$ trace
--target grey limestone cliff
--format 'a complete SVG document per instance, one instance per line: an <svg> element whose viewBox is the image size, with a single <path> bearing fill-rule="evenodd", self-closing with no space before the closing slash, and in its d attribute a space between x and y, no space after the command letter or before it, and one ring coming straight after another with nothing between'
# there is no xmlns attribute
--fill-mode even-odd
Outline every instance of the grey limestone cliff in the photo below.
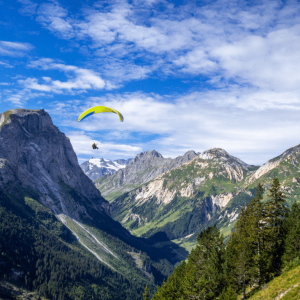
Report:
<svg viewBox="0 0 300 300"><path fill-rule="evenodd" d="M57 214L63 213L76 219L81 219L82 216L89 217L86 207L88 205L99 211L109 210L109 206L107 202L101 195L92 182L83 172L78 164L77 157L68 138L57 127L53 125L51 118L48 113L43 110L14 109L0 114L0 189L7 193L16 193L18 188L22 188L33 192L38 195L40 202Z"/></svg>
<svg viewBox="0 0 300 300"><path fill-rule="evenodd" d="M185 163L189 161L198 155L195 151L187 151L185 154L174 159L170 158L164 158L161 154L154 150L150 151L146 151L139 154L123 169L119 170L112 175L105 176L96 181L96 185L107 199L110 199L123 193L131 190L138 186L150 181L160 175Z"/></svg>

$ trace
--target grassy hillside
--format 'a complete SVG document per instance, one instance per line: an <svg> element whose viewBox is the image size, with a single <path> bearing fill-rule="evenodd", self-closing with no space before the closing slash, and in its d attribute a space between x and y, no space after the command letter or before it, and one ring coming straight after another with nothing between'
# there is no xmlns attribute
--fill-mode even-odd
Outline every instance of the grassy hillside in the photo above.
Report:
<svg viewBox="0 0 300 300"><path fill-rule="evenodd" d="M270 300L277 299L288 300L300 300L300 266L296 268L284 273L278 277L274 279L268 283L266 288L261 290L253 295L248 299L255 300Z"/></svg>

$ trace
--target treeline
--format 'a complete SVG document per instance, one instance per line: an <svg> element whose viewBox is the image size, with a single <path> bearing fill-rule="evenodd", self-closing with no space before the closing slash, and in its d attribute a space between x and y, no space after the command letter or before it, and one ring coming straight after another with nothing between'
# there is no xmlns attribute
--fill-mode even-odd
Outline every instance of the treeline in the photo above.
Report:
<svg viewBox="0 0 300 300"><path fill-rule="evenodd" d="M226 245L220 231L215 227L210 227L199 234L197 247L191 251L187 261L183 261L174 271L170 277L156 291L153 300L190 299L202 299L237 300L237 295L242 294L244 299L246 298L246 287L259 289L276 276L280 275L282 271L290 269L300 264L300 204L294 203L290 210L285 203L285 198L278 179L275 178L268 192L268 200L263 200L264 190L262 185L258 184L256 197L241 210L238 220Z"/></svg>
<svg viewBox="0 0 300 300"><path fill-rule="evenodd" d="M49 233L45 226L30 216L24 207L13 202L0 192L0 279L16 283L31 291L35 291L42 297L47 299L60 300L74 299L78 300L95 299L141 299L144 287L142 283L127 280L122 274L113 271L108 267L102 264L92 256L84 255L77 250L73 249L61 240Z"/></svg>

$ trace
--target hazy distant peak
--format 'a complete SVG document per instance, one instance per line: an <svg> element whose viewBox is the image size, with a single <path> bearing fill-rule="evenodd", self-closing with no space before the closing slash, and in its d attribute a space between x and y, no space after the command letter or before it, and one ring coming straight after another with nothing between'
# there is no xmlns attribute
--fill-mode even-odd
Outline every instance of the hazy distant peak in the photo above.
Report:
<svg viewBox="0 0 300 300"><path fill-rule="evenodd" d="M105 175L110 175L114 173L119 170L123 169L129 164L132 159L131 158L126 160L124 159L120 159L113 161L103 158L97 158L91 157L89 160L81 164L81 167L84 172L90 179L95 180Z"/></svg>

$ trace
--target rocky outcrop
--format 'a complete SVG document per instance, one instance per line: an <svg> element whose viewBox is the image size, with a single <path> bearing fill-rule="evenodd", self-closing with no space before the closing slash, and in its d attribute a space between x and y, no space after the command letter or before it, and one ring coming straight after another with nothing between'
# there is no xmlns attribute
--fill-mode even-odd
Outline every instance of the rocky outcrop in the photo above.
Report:
<svg viewBox="0 0 300 300"><path fill-rule="evenodd" d="M280 165L281 162L287 159L290 159L291 164L297 168L298 163L297 158L299 156L300 152L300 144L294 147L290 148L284 152L279 156L275 158L270 160L263 165L252 174L245 180L245 186L247 186L259 178L263 176Z"/></svg>
<svg viewBox="0 0 300 300"><path fill-rule="evenodd" d="M82 216L89 217L86 204L99 211L105 210L109 214L109 206L107 202L101 195L92 182L83 172L78 164L77 157L68 138L53 124L50 115L42 109L38 110L14 109L0 114L0 188L8 193L16 192L15 186L34 192L39 198L40 202L57 214L63 213L75 219L80 220Z"/></svg>
<svg viewBox="0 0 300 300"><path fill-rule="evenodd" d="M221 164L223 169L223 172L221 172L217 175L224 175L230 180L234 179L234 180L239 182L243 180L244 178L244 171L248 171L249 168L254 166L246 164L246 163L239 159L231 155L230 155L224 150L220 148L214 148L205 151L199 155L199 158L205 160L212 160L216 162ZM211 173L210 172L209 176L211 180L215 174Z"/></svg>
<svg viewBox="0 0 300 300"><path fill-rule="evenodd" d="M194 232L211 220L211 222L217 222L217 215L222 212L228 210L228 204L243 190L237 188L245 178L247 174L258 167L249 165L237 158L228 154L225 150L218 148L214 148L204 152L183 164L160 175L151 181L134 190L119 197L112 201L112 214L115 219L121 222L130 229L135 229L139 228L138 232L145 232L143 236L149 236L159 231L164 231L173 238L182 237L191 230ZM238 215L236 214L226 216L226 212L222 214L227 217L226 222L234 222ZM173 227L177 234L171 233ZM240 195L241 199L245 199L245 195ZM248 195L244 193L248 199ZM187 232L185 228L189 228Z"/></svg>
<svg viewBox="0 0 300 300"><path fill-rule="evenodd" d="M176 191L171 191L163 187L163 180L156 180L152 182L151 182L147 185L144 186L136 191L135 201L136 200L140 204L141 204L151 198L155 197L158 204L162 203L166 204L172 201L174 197Z"/></svg>
<svg viewBox="0 0 300 300"><path fill-rule="evenodd" d="M213 204L213 205L217 205L218 207L223 208L227 206L227 205L230 201L236 194L231 192L230 193L226 193L214 196L211 196Z"/></svg>

